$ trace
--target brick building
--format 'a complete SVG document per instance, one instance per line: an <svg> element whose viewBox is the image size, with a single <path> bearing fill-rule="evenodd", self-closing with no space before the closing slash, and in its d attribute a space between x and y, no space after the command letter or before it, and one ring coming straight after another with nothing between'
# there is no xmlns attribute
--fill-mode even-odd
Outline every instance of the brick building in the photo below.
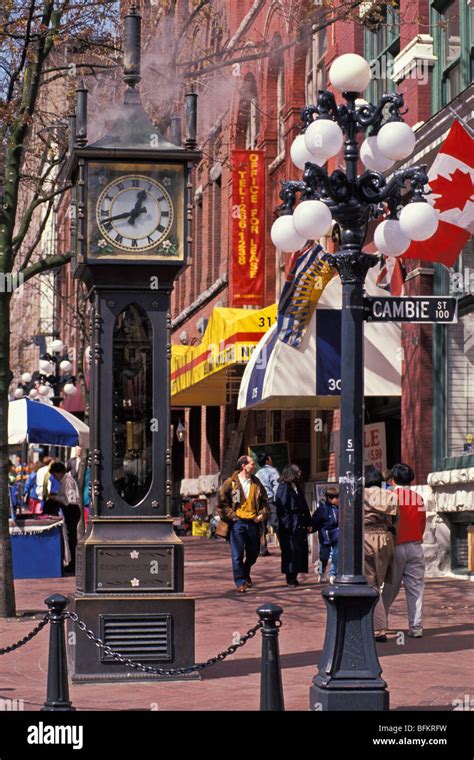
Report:
<svg viewBox="0 0 474 760"><path fill-rule="evenodd" d="M285 15L276 2L237 2L222 17L223 42L230 39L235 46L243 35L247 46L265 39L275 47L272 55L219 72L235 91L229 99L213 98L212 86L199 86L203 159L195 175L194 262L177 282L172 312L173 344L199 342L215 307L230 307L232 286L230 281L232 249L230 229L232 195L230 149L244 147L264 151L266 200L265 229L265 288L261 308L277 301L289 256L276 251L269 238L281 180L298 176L288 152L297 131L301 106L314 101L318 89L327 85L330 63L342 53L357 52L371 62L374 76L364 97L372 101L396 87L405 96L406 122L416 129L417 145L407 164L431 163L452 124L453 112L469 126L472 112L471 66L472 9L460 1L401 0L399 9L383 3L363 3L358 20L339 21L314 33L302 21L303 33L295 4ZM435 571L461 571L467 567L467 527L474 522L473 456L467 442L473 428L474 383L465 386L460 397L454 381L460 365L469 378L473 363L468 350L472 340L472 293L461 294L462 325L449 327L413 324L402 326L403 361L401 398L373 398L366 401L366 422L386 422L389 465L399 458L412 464L422 487L431 509L427 552ZM307 478L324 480L334 474L333 432L338 428L338 412L323 412L323 431L313 433L314 411L252 410L235 415L235 391L242 368L237 366L229 373L227 403L222 406L196 405L174 409L174 424L185 423L186 443L174 443L176 487L187 495L212 494L221 472L227 472L232 459L252 444L288 440L291 459L301 463ZM406 295L448 294L446 268L427 262L406 259ZM473 270L472 247L467 246L456 267ZM337 167L340 156L329 162L329 170ZM210 112L212 127L206 131L206 122ZM468 483L460 492L457 482ZM446 424L451 438L445 441ZM367 250L375 250L368 240Z"/></svg>

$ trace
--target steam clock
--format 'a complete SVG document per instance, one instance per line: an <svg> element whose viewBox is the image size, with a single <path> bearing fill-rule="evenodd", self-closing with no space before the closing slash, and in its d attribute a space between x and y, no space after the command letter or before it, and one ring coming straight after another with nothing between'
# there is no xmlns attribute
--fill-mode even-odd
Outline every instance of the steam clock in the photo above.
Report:
<svg viewBox="0 0 474 760"><path fill-rule="evenodd" d="M164 140L143 109L138 90L140 78L140 18L134 6L125 18L124 100L119 116L109 132L90 145L87 141L87 92L78 90L75 132L68 171L73 183L76 214L74 274L86 284L91 302L91 379L90 416L91 518L86 535L77 550L77 589L74 602L75 613L112 649L131 659L162 668L185 667L194 663L194 600L184 595L183 545L173 531L171 511L170 393L169 386L170 340L170 298L174 280L185 265L190 252L190 171L200 154L196 147L196 95L190 94L186 101L186 140L184 146ZM119 663L78 631L74 645L69 648L74 682L154 678Z"/></svg>

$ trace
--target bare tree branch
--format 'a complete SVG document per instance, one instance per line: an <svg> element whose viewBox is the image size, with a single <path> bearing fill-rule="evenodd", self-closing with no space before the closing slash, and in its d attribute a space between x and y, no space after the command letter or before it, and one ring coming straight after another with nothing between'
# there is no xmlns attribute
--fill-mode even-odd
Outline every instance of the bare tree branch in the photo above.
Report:
<svg viewBox="0 0 474 760"><path fill-rule="evenodd" d="M63 254L59 254L39 260L23 271L23 282L26 282L40 273L57 268L71 261L74 252L70 252Z"/></svg>

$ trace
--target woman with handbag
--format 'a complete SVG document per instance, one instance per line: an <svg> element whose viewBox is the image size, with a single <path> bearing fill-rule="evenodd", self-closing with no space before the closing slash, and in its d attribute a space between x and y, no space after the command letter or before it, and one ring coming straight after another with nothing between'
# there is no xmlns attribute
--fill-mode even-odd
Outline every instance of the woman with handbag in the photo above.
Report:
<svg viewBox="0 0 474 760"><path fill-rule="evenodd" d="M299 573L308 573L308 533L312 532L310 513L301 484L302 476L300 468L293 464L287 466L283 469L275 499L278 521L278 530L281 553L281 570L286 576L287 585L295 589L299 584L297 577Z"/></svg>

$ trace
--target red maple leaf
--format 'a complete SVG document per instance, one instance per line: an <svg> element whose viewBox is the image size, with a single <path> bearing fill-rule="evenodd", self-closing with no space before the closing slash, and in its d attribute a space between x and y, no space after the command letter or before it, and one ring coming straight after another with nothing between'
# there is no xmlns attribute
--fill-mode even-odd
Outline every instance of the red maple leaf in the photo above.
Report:
<svg viewBox="0 0 474 760"><path fill-rule="evenodd" d="M435 199L435 207L441 212L446 210L458 208L462 211L468 200L470 200L474 190L474 185L470 173L461 171L458 167L456 171L447 178L440 175L429 183L431 189L435 194L439 194L442 197Z"/></svg>

